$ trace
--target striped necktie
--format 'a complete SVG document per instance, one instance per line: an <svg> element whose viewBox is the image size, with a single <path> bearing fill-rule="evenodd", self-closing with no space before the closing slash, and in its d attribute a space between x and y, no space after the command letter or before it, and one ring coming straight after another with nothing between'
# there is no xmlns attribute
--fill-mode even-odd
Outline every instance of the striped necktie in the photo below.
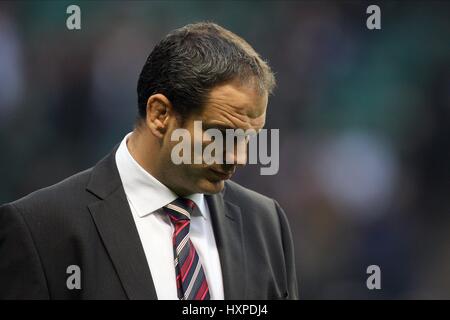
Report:
<svg viewBox="0 0 450 320"><path fill-rule="evenodd" d="M184 198L178 198L164 207L164 211L169 217L174 227L173 240L174 260L178 297L181 300L210 300L210 295L209 290L205 274L198 254L194 246L189 237L190 217L196 206L192 200Z"/></svg>

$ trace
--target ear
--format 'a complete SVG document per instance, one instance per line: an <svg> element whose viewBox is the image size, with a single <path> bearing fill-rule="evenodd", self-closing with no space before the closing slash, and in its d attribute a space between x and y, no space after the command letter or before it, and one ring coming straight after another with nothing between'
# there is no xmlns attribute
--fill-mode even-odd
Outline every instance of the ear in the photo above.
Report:
<svg viewBox="0 0 450 320"><path fill-rule="evenodd" d="M173 108L171 102L162 94L155 94L150 96L147 102L146 115L146 125L155 136L159 138L163 138L164 134L167 130L168 125L170 117L174 116Z"/></svg>

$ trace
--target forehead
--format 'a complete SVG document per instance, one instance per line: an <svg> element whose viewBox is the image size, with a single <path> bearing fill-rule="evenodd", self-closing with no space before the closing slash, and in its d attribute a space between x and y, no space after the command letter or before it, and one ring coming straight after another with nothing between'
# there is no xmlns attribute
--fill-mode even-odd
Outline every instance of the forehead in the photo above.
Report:
<svg viewBox="0 0 450 320"><path fill-rule="evenodd" d="M230 82L216 87L211 90L202 112L202 118L204 122L236 128L249 129L249 128L260 129L264 126L266 111L268 100L268 94L265 92L260 92L253 84L242 84L238 82Z"/></svg>

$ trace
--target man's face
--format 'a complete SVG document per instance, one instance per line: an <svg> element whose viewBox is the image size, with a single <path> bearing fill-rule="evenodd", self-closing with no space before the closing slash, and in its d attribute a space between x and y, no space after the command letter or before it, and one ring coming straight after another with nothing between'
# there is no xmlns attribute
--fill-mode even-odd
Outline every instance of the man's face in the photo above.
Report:
<svg viewBox="0 0 450 320"><path fill-rule="evenodd" d="M227 129L240 129L245 130L252 129L257 132L264 127L268 100L268 93L261 93L251 85L242 85L238 82L231 82L211 89L207 103L198 114L193 114L185 119L183 127L190 132L191 140L191 149L193 155L194 145L196 141L204 147L211 143L202 141L202 137L194 134L194 121L202 121L203 132L208 129L220 129L223 133ZM223 159L223 164L205 164L202 160L202 164L183 164L177 165L172 162L171 157L172 148L179 142L170 140L171 133L180 126L179 121L173 119L174 123L169 130L163 141L163 153L166 160L165 177L166 183L173 191L182 196L194 193L204 193L211 194L219 192L224 188L224 180L229 179L236 169L237 152L239 148L235 147L234 150L224 150ZM233 164L225 164L225 157L233 159ZM246 157L246 155L239 155L241 159ZM246 152L247 148L241 148ZM226 139L224 134L222 139Z"/></svg>

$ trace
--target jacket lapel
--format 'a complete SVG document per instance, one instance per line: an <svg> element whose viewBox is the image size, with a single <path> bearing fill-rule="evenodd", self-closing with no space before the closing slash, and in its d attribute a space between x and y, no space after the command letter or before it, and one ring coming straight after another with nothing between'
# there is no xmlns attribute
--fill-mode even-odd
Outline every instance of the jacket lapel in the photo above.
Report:
<svg viewBox="0 0 450 320"><path fill-rule="evenodd" d="M118 147L117 145L112 152L94 167L86 190L88 190L100 199L88 205L90 211L97 228L112 261L115 267L124 289L129 299L157 299L156 293L151 275L145 255L120 178L115 161L115 153Z"/></svg>
<svg viewBox="0 0 450 320"><path fill-rule="evenodd" d="M221 264L223 278L224 296L226 300L241 300L246 298L246 293L247 279L245 278L247 265L246 260L245 249L243 245L243 239L242 220L240 208L231 202L224 201L223 192L212 195L207 195L206 198L211 215L214 233Z"/></svg>

